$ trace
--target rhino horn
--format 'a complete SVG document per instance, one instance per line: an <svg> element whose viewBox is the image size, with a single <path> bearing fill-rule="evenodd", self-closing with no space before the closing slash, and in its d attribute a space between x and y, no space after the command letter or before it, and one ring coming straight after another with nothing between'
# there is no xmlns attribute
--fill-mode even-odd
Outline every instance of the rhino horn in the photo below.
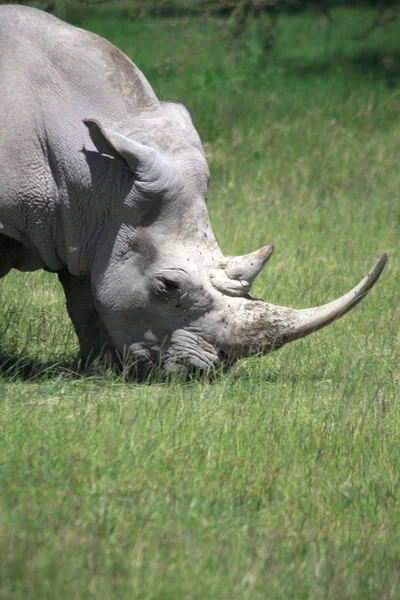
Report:
<svg viewBox="0 0 400 600"><path fill-rule="evenodd" d="M275 247L272 243L254 252L241 256L230 257L225 268L225 273L230 279L243 280L250 283L255 279L271 256Z"/></svg>
<svg viewBox="0 0 400 600"><path fill-rule="evenodd" d="M372 288L378 279L387 261L387 254L384 254L358 285L341 297L331 302L321 306L309 309L304 309L295 311L295 322L293 328L288 332L290 341L303 337L328 325L354 308L366 295Z"/></svg>
<svg viewBox="0 0 400 600"><path fill-rule="evenodd" d="M345 314L357 305L372 288L378 279L387 261L387 257L385 253L359 284L346 294L330 303L313 308L296 310L291 308L279 306L256 300L244 300L239 318L239 324L234 334L235 342L231 348L233 355L249 356L258 353L266 353L287 343L306 336L324 327Z"/></svg>
<svg viewBox="0 0 400 600"><path fill-rule="evenodd" d="M137 175L139 179L143 179L147 181L155 181L161 178L167 169L166 161L163 158L160 153L153 148L136 141L127 136L119 134L111 129L103 127L96 119L84 119L83 121L89 131L90 136L96 148L100 154L105 154L117 159L123 159L131 171Z"/></svg>

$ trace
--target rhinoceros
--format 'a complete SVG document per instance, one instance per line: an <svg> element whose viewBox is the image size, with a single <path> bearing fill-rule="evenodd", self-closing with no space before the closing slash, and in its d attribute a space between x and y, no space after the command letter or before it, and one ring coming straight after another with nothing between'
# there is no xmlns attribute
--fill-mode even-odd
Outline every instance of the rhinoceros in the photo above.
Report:
<svg viewBox="0 0 400 600"><path fill-rule="evenodd" d="M243 256L223 256L215 238L206 209L209 172L203 148L188 111L181 103L159 101L142 72L118 49L97 35L79 29L35 8L8 5L0 7L0 109L0 278L13 268L23 271L45 270L57 273L65 293L67 310L79 340L82 362L109 353L139 367L158 367L166 373L185 374L194 369L212 370L223 363L231 364L239 358L265 353L322 328L355 307L377 281L388 257L384 254L363 280L345 296L319 307L299 310L278 306L250 297L251 285L273 252L272 244Z"/></svg>

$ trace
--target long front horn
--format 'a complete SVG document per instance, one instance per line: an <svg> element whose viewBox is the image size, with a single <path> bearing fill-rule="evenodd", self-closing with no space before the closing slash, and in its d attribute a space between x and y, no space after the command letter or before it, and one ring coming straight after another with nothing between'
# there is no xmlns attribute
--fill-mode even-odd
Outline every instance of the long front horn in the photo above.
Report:
<svg viewBox="0 0 400 600"><path fill-rule="evenodd" d="M387 257L385 253L359 284L346 294L330 303L313 308L296 310L288 307L279 306L256 300L244 299L236 315L235 323L229 345L232 358L237 358L241 356L249 356L259 353L267 353L290 342L306 336L324 327L345 314L359 303L371 289L378 279L387 261Z"/></svg>
<svg viewBox="0 0 400 600"><path fill-rule="evenodd" d="M290 341L303 337L326 326L335 320L339 318L355 307L373 287L380 275L387 261L387 254L384 254L358 285L346 294L339 298L329 303L315 308L296 310L296 319L292 331L289 333Z"/></svg>

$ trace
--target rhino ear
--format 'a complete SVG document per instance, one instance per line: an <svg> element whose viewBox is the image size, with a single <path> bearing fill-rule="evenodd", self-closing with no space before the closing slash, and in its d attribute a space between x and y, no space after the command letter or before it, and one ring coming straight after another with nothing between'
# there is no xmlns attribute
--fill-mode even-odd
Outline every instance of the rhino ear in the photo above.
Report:
<svg viewBox="0 0 400 600"><path fill-rule="evenodd" d="M126 163L130 170L136 174L138 178L147 181L153 181L159 178L165 168L162 158L159 153L155 149L137 142L126 136L122 135L102 126L99 122L93 119L84 119L84 123L88 129L91 138L95 146L99 153L107 155L117 159L121 159Z"/></svg>

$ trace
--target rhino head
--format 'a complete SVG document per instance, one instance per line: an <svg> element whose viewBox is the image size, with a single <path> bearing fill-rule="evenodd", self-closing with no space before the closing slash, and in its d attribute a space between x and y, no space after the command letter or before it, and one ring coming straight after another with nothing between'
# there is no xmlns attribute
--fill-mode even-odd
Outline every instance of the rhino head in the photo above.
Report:
<svg viewBox="0 0 400 600"><path fill-rule="evenodd" d="M162 115L148 117L147 124L132 124L121 134L121 128L106 127L96 119L84 119L91 139L98 152L109 157L117 164L115 193L120 195L118 207L108 221L106 232L100 240L91 271L92 290L97 311L117 350L134 365L147 367L158 366L165 372L184 374L194 368L211 370L225 363L231 364L240 358L269 352L324 327L356 306L374 285L384 267L387 256L383 256L356 287L342 297L328 304L314 308L299 310L275 305L252 298L249 294L253 282L273 252L272 244L244 256L225 257L221 253L210 224L206 204L209 173L203 149L188 112L181 104L163 103Z"/></svg>

